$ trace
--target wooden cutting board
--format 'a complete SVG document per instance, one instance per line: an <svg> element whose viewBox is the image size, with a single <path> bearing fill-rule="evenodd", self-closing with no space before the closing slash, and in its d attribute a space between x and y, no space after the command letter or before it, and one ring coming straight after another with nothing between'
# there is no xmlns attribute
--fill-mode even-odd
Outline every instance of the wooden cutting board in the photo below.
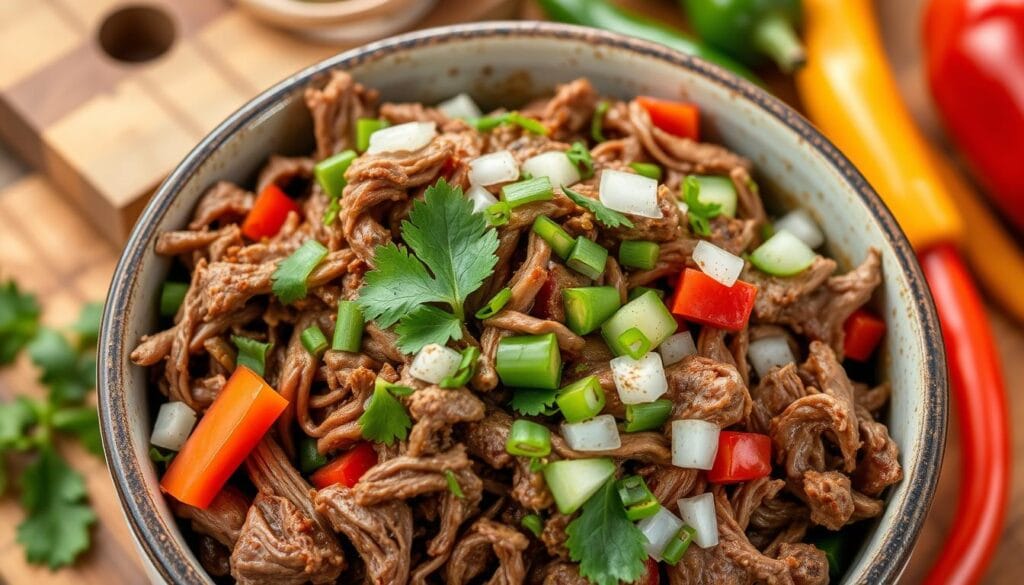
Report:
<svg viewBox="0 0 1024 585"><path fill-rule="evenodd" d="M346 48L311 43L257 22L226 0L148 0L141 4L132 0L1 0L0 9L0 138L49 179L114 243L122 243L148 197L160 181L187 152L220 121L260 91L300 69ZM441 0L420 26L515 16L519 0Z"/></svg>

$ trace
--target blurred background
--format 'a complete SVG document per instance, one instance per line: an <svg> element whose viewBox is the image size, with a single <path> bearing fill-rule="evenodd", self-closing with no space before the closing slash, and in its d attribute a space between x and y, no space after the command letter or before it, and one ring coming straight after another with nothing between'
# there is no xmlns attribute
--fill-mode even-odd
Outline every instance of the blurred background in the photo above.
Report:
<svg viewBox="0 0 1024 585"><path fill-rule="evenodd" d="M1024 9L1020 0L850 0L843 9L827 8L840 0L805 0L805 28L799 0L404 0L309 2L294 0L1 0L0 5L0 365L0 406L0 583L143 583L144 577L101 458L96 456L90 355L99 301L103 299L121 246L152 190L195 143L231 112L271 84L340 50L399 32L459 22L501 19L566 19L642 35L703 56L725 54L749 76L810 117L863 169L879 191L895 183L878 160L887 150L928 153L927 179L937 181L940 201L923 200L920 218L899 213L909 194L886 197L924 258L947 240L964 257L985 302L980 310L955 295L937 300L964 349L956 350L953 416L939 491L903 582L920 584L937 561L945 560L948 572L965 557L973 573L930 581L1012 583L1024 575L1018 552L1024 549L1024 465L1016 465L1024 430L1005 425L1024 409L1018 390L1024 385L1024 166ZM65 438L54 444L76 473L65 478L35 477L34 481L66 480L72 489L87 493L96 519L89 542L53 544L85 552L60 558L24 546L18 527L25 517L69 502L29 502L14 489L25 459L10 435L18 395L45 405L55 392L72 392L75 418L55 427ZM14 359L4 346L19 334L19 316L38 314L51 343ZM854 102L877 107L841 120ZM62 518L53 512L45 519L56 539ZM755 24L766 15L777 20L771 29L755 30ZM877 29L884 53L856 39L873 39ZM982 476L994 478L995 488L978 488ZM899 179L909 186L920 178L910 175ZM960 534L944 549L949 533Z"/></svg>

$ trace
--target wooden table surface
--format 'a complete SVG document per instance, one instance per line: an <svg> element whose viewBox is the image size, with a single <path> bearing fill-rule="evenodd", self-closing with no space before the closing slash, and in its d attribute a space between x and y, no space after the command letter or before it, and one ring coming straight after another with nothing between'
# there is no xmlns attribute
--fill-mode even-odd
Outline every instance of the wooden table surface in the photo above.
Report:
<svg viewBox="0 0 1024 585"><path fill-rule="evenodd" d="M0 146L0 278L15 276L23 288L38 295L44 307L44 321L52 325L65 325L72 321L81 302L103 299L119 252L87 223L48 182L23 170ZM15 527L22 517L21 508L9 498L0 500L0 584L14 585L144 583L144 577L103 463L73 445L64 450L71 463L86 476L92 503L101 519L94 531L94 547L73 568L55 573L25 564L22 549L14 540ZM918 583L934 558L949 527L957 496L956 487L960 459L956 425L952 424L938 493L903 583ZM1024 465L1017 465L1013 474L1013 488L1004 537L985 582L1015 584L1024 573L1019 555L1024 546ZM989 315L997 337L1007 379L1011 415L1024 414L1024 400L1015 391L1024 387L1024 330L994 308ZM24 357L12 367L0 370L0 401L21 393L38 395L41 391L35 381L36 373ZM625 1L671 23L680 20L671 2ZM908 22L901 18L912 14L919 0L884 3L888 22ZM890 27L897 63L908 62L906 56L914 47L901 34L907 27ZM1024 428L1016 427L1013 442L1018 461L1024 456ZM915 72L912 65L901 70L912 79ZM526 16L537 14L528 6ZM910 103L917 104L912 90Z"/></svg>

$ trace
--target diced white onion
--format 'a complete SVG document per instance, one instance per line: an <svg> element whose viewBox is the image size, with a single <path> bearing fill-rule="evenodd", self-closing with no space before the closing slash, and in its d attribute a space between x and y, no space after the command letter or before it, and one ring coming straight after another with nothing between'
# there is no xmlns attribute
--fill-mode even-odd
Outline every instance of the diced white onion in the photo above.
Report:
<svg viewBox="0 0 1024 585"><path fill-rule="evenodd" d="M195 412L185 403L176 401L162 404L157 415L150 441L155 446L174 451L180 450L189 436L196 423L197 417Z"/></svg>
<svg viewBox="0 0 1024 585"><path fill-rule="evenodd" d="M535 177L547 176L554 187L570 186L580 181L581 177L578 169L562 151L551 151L526 159L521 169Z"/></svg>
<svg viewBox="0 0 1024 585"><path fill-rule="evenodd" d="M663 213L658 204L657 194L658 186L657 180L633 173L613 170L604 170L601 174L599 189L599 199L608 208L625 213L652 218L663 218Z"/></svg>
<svg viewBox="0 0 1024 585"><path fill-rule="evenodd" d="M687 525L695 529L696 532L692 541L702 548L707 548L717 545L719 541L718 527L715 509L714 496L710 493L705 493L694 497L677 500L682 521Z"/></svg>
<svg viewBox="0 0 1024 585"><path fill-rule="evenodd" d="M644 547L649 557L657 561L661 561L661 554L671 539L677 535L683 526L683 521L662 505L656 514L638 522L636 526L645 537L646 541Z"/></svg>
<svg viewBox="0 0 1024 585"><path fill-rule="evenodd" d="M660 355L654 352L649 352L638 361L628 356L621 356L611 359L610 363L614 380L622 404L635 404L651 402L663 395L668 389L665 373Z"/></svg>
<svg viewBox="0 0 1024 585"><path fill-rule="evenodd" d="M562 435L571 449L578 451L601 451L621 448L621 440L614 416L607 414L597 416L589 420L575 423L565 423L561 425Z"/></svg>
<svg viewBox="0 0 1024 585"><path fill-rule="evenodd" d="M738 278L744 266L743 259L705 240L700 240L694 249L692 256L695 262L701 270L713 279L727 287L732 287Z"/></svg>
<svg viewBox="0 0 1024 585"><path fill-rule="evenodd" d="M482 117L483 113L471 97L465 93L461 93L438 104L436 108L450 118L469 119Z"/></svg>
<svg viewBox="0 0 1024 585"><path fill-rule="evenodd" d="M473 213L481 213L486 209L499 201L486 189L479 185L472 185L466 194L468 199L473 202Z"/></svg>
<svg viewBox="0 0 1024 585"><path fill-rule="evenodd" d="M519 178L519 170L517 162L511 152L505 150L484 155L470 161L469 179L471 184L486 186L513 181Z"/></svg>
<svg viewBox="0 0 1024 585"><path fill-rule="evenodd" d="M416 151L428 145L437 134L435 122L411 122L377 130L370 135L367 153L374 154L403 151Z"/></svg>
<svg viewBox="0 0 1024 585"><path fill-rule="evenodd" d="M669 366L678 362L690 355L696 353L696 348L690 331L672 334L657 348L661 355L664 366Z"/></svg>
<svg viewBox="0 0 1024 585"><path fill-rule="evenodd" d="M774 223L775 230L787 230L801 240L809 247L813 249L819 247L823 244L825 239L823 234L817 224L811 216L809 212L803 209L797 209L788 213Z"/></svg>
<svg viewBox="0 0 1024 585"><path fill-rule="evenodd" d="M420 350L409 367L409 374L418 379L433 384L439 384L444 378L456 374L461 360L461 355L453 349L437 344L429 344Z"/></svg>
<svg viewBox="0 0 1024 585"><path fill-rule="evenodd" d="M720 429L716 424L707 421L694 419L672 421L671 427L672 439L672 464L682 468L708 470L712 468L717 451Z"/></svg>
<svg viewBox="0 0 1024 585"><path fill-rule="evenodd" d="M779 335L759 339L750 343L748 350L748 357L759 377L764 378L773 367L785 365L796 361L786 337Z"/></svg>

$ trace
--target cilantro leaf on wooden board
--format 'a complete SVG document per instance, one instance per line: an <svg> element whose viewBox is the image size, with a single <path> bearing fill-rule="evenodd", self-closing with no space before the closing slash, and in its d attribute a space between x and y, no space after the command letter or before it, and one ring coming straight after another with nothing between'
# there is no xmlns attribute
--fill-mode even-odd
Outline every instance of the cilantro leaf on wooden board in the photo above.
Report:
<svg viewBox="0 0 1024 585"><path fill-rule="evenodd" d="M557 390L519 388L514 391L510 404L513 409L523 415L530 416L535 416L549 413L555 401Z"/></svg>
<svg viewBox="0 0 1024 585"><path fill-rule="evenodd" d="M95 455L102 458L103 454L97 410L91 406L77 406L57 410L52 416L53 427L62 433L73 436L78 439L82 446Z"/></svg>
<svg viewBox="0 0 1024 585"><path fill-rule="evenodd" d="M615 479L611 478L583 505L581 514L568 525L566 545L572 560L578 562L580 574L596 585L615 585L621 582L632 583L644 573L647 556L644 547L645 538L638 528L628 519L622 502L614 486Z"/></svg>
<svg viewBox="0 0 1024 585"><path fill-rule="evenodd" d="M379 380L363 413L358 420L364 438L381 443L392 443L395 439L405 440L412 423L403 405L392 394L388 389L388 384Z"/></svg>
<svg viewBox="0 0 1024 585"><path fill-rule="evenodd" d="M97 340L104 306L102 302L91 302L84 305L80 311L78 319L71 327L71 330L77 334L79 342L79 346L83 348L91 346L95 344Z"/></svg>
<svg viewBox="0 0 1024 585"><path fill-rule="evenodd" d="M366 318L385 328L401 321L396 330L399 336L398 345L401 350L411 354L429 343L445 343L450 339L461 338L461 323L465 318L463 305L467 297L478 288L492 272L497 261L495 254L498 244L496 232L488 227L482 215L473 213L473 204L464 197L461 188L451 186L441 178L436 184L426 190L423 201L415 202L407 220L402 223L401 231L407 250L393 243L376 247L374 259L375 269L367 273L357 301ZM431 303L446 304L450 311L435 307Z"/></svg>
<svg viewBox="0 0 1024 585"><path fill-rule="evenodd" d="M704 203L699 199L700 185L694 177L687 177L684 182L683 189L684 201L687 206L687 218L694 233L704 236L709 236L711 232L709 221L721 213L721 205L717 203Z"/></svg>
<svg viewBox="0 0 1024 585"><path fill-rule="evenodd" d="M96 367L95 355L91 352L80 352L73 348L64 335L54 329L42 327L27 348L32 361L41 371L40 382L49 388L51 399L57 403L79 403L95 385Z"/></svg>
<svg viewBox="0 0 1024 585"><path fill-rule="evenodd" d="M38 459L26 468L21 477L22 504L28 516L17 527L17 541L23 545L29 562L46 565L53 569L72 564L79 554L88 548L90 540L89 527L96 521L96 516L86 502L86 490L83 477L65 463L50 445L41 450Z"/></svg>
<svg viewBox="0 0 1024 585"><path fill-rule="evenodd" d="M610 228L622 226L629 228L633 228L634 224L624 215L608 208L598 200L589 198L578 193L567 187L563 186L562 191L577 205L585 209L593 214L596 220Z"/></svg>
<svg viewBox="0 0 1024 585"><path fill-rule="evenodd" d="M36 334L40 312L40 308L34 296L29 294L21 294L14 280L0 283L0 364L6 364L12 362L20 351L27 345Z"/></svg>

